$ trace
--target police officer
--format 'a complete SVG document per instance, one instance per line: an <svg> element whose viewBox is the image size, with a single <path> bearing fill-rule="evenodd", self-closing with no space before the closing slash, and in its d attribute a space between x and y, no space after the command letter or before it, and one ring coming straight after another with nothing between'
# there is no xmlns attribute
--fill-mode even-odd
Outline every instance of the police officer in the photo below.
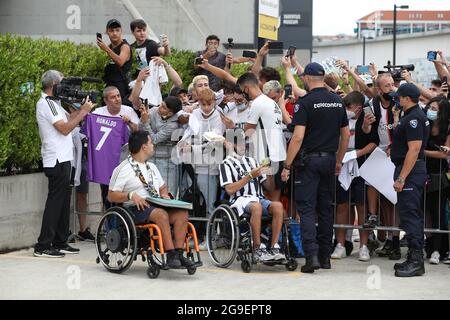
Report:
<svg viewBox="0 0 450 320"><path fill-rule="evenodd" d="M304 72L301 76L308 94L298 100L293 121L294 133L289 145L287 157L282 174L282 180L287 182L291 168L295 165L295 198L297 210L301 215L302 241L306 259L306 263L300 270L304 273L311 273L320 268L331 269L330 259L332 248L333 222L332 196L335 174L339 174L350 137L346 112L340 97L334 93L329 92L324 85L324 69L319 63L310 63L305 67ZM316 233L316 205L319 213L318 221L319 225Z"/></svg>
<svg viewBox="0 0 450 320"><path fill-rule="evenodd" d="M406 262L394 264L395 276L400 277L409 277L421 275L425 273L423 257L424 235L424 221L421 206L421 200L427 175L424 152L426 146L430 128L429 123L424 113L418 104L420 93L419 89L413 84L408 83L400 86L395 95L398 97L400 105L403 109L404 115L394 131L393 140L391 151L391 160L395 166L394 181L394 188L398 195L398 204L400 215L400 226L405 231L409 249Z"/></svg>

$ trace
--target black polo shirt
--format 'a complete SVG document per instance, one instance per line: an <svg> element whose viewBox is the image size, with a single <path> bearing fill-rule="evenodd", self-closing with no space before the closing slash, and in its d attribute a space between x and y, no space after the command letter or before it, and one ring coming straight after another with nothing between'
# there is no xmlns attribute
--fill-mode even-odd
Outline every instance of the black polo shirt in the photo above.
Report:
<svg viewBox="0 0 450 320"><path fill-rule="evenodd" d="M294 126L300 125L306 127L305 134L301 149L307 153L316 152L335 152L338 150L340 138L340 129L348 125L348 121L346 111L342 100L337 94L329 92L325 87L313 89L306 95L298 100L295 106L295 112L292 124Z"/></svg>
<svg viewBox="0 0 450 320"><path fill-rule="evenodd" d="M391 149L391 160L394 164L398 165L402 164L408 151L408 142L420 140L422 141L421 149L417 159L424 159L424 152L430 132L430 126L429 122L421 108L417 104L406 111L405 112L394 131L393 137L393 141Z"/></svg>

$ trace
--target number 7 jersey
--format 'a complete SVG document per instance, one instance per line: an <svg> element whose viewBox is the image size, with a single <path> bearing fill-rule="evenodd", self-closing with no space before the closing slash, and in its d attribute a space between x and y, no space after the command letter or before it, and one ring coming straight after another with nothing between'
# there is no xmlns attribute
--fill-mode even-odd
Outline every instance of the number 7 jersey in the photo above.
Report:
<svg viewBox="0 0 450 320"><path fill-rule="evenodd" d="M85 119L82 131L88 138L88 169L87 176L89 181L98 183L108 185L113 171L119 164L121 147L128 142L128 128L126 123L119 117L111 117L93 114L88 114Z"/></svg>

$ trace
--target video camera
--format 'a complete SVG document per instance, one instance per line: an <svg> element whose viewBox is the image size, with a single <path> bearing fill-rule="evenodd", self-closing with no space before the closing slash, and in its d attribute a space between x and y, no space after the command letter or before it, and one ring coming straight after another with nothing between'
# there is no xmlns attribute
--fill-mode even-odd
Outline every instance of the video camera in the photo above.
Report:
<svg viewBox="0 0 450 320"><path fill-rule="evenodd" d="M391 65L391 61L388 61L387 65L383 67L389 70L387 71L390 72L394 81L401 81L405 79L401 76L401 73L403 70L414 71L415 67L414 64L404 65Z"/></svg>
<svg viewBox="0 0 450 320"><path fill-rule="evenodd" d="M102 81L98 79L86 77L71 77L67 78L63 78L61 82L53 87L53 95L55 99L61 100L61 102L69 105L74 108L79 109L75 104L79 103L83 103L87 96L89 96L91 101L95 103L99 95L99 91L85 91L81 90L81 86L83 82L92 83L102 83Z"/></svg>

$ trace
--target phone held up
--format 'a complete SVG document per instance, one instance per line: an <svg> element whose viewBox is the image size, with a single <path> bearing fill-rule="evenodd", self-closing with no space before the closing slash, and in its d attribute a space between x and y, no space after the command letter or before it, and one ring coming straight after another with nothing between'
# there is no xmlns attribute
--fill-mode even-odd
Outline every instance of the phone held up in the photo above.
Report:
<svg viewBox="0 0 450 320"><path fill-rule="evenodd" d="M102 39L102 34L100 33L96 33L96 38L101 39Z"/></svg>
<svg viewBox="0 0 450 320"><path fill-rule="evenodd" d="M437 59L437 51L428 51L427 54L427 60L429 61L433 61Z"/></svg>
<svg viewBox="0 0 450 320"><path fill-rule="evenodd" d="M194 61L194 65L201 65L203 63L203 59L200 57L196 57Z"/></svg>
<svg viewBox="0 0 450 320"><path fill-rule="evenodd" d="M294 46L290 46L286 54L286 57L290 57L295 56L296 47Z"/></svg>
<svg viewBox="0 0 450 320"><path fill-rule="evenodd" d="M244 50L242 54L243 57L251 58L255 58L257 57L257 53L253 51Z"/></svg>
<svg viewBox="0 0 450 320"><path fill-rule="evenodd" d="M292 97L292 85L288 84L286 85L285 85L284 89L285 93L285 97L283 98L288 99L291 95Z"/></svg>

